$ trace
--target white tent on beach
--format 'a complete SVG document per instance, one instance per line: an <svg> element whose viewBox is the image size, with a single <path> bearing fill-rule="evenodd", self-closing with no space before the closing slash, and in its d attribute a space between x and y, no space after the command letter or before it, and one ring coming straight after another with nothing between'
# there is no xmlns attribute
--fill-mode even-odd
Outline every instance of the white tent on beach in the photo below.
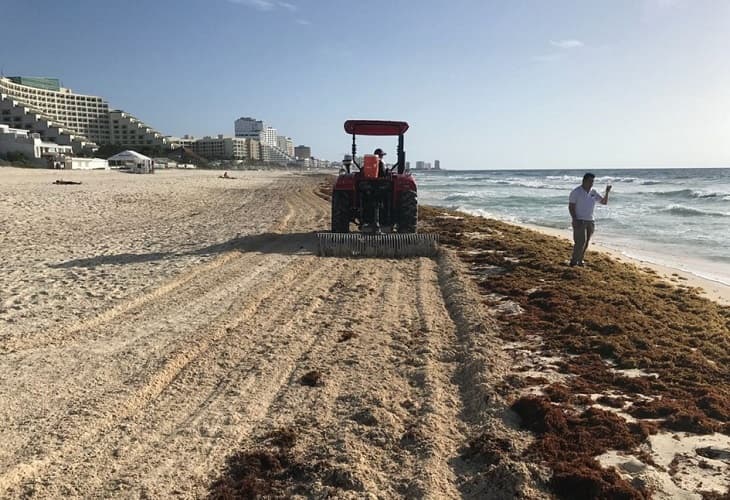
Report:
<svg viewBox="0 0 730 500"><path fill-rule="evenodd" d="M135 151L131 150L125 150L109 158L108 157L109 166L113 169L128 170L134 173L154 173L154 161L150 158Z"/></svg>

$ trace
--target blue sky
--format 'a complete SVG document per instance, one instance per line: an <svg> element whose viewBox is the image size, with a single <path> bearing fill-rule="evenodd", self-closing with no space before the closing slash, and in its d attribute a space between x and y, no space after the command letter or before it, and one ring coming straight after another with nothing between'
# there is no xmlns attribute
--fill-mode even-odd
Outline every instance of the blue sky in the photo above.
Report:
<svg viewBox="0 0 730 500"><path fill-rule="evenodd" d="M124 0L0 0L2 23L0 62L5 75L54 76L75 91L104 96L112 106L132 113L167 135L198 135L233 134L233 121L240 116L256 116L299 143L310 145L316 157L338 160L350 147L341 124L348 118L401 119L412 124L405 141L410 161L440 159L444 168L512 168L697 167L730 166L730 2L721 0L503 0ZM395 140L363 140L363 150L380 146L394 153Z"/></svg>

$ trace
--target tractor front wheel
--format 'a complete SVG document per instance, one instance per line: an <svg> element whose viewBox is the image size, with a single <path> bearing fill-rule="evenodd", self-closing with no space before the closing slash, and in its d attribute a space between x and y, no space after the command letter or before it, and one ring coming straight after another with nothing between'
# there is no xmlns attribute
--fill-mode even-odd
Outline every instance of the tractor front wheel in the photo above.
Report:
<svg viewBox="0 0 730 500"><path fill-rule="evenodd" d="M398 233L417 233L417 228L418 210L417 193L414 191L406 191L401 193L400 198L400 208L398 222Z"/></svg>
<svg viewBox="0 0 730 500"><path fill-rule="evenodd" d="M334 233L348 233L349 229L351 210L349 193L342 191L334 191L332 198L331 225L331 231Z"/></svg>

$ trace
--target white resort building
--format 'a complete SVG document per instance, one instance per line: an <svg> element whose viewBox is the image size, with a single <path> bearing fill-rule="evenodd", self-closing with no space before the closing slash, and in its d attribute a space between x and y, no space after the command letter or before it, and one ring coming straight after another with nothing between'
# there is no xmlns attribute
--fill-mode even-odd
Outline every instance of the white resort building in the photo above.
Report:
<svg viewBox="0 0 730 500"><path fill-rule="evenodd" d="M12 128L4 124L0 124L0 154L5 155L9 153L17 153L21 154L28 159L47 159L51 161L57 160L61 157L72 154L72 147L69 145L62 145L47 141L41 140L40 134L26 130Z"/></svg>
<svg viewBox="0 0 730 500"><path fill-rule="evenodd" d="M128 113L116 110L110 112L108 103L102 97L75 93L70 89L61 87L59 80L54 78L18 77L0 77L0 124L5 124L13 128L26 130L38 134L42 140L71 146L76 153L86 150L95 150L99 145L110 144L118 144L124 146L158 146L169 149L168 141L161 134Z"/></svg>
<svg viewBox="0 0 730 500"><path fill-rule="evenodd" d="M135 147L153 146L157 146L163 149L170 149L170 142L162 134L132 115L120 110L114 110L109 112L110 132L110 138L109 143Z"/></svg>

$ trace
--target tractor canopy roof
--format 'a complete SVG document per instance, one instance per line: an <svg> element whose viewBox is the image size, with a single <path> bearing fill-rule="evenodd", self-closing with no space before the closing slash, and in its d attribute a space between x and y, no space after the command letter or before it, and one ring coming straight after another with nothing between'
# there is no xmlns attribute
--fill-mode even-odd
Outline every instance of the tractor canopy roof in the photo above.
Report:
<svg viewBox="0 0 730 500"><path fill-rule="evenodd" d="M394 136L403 134L408 130L409 126L407 122L395 121L365 120L349 120L344 123L344 129L348 134L378 136Z"/></svg>

